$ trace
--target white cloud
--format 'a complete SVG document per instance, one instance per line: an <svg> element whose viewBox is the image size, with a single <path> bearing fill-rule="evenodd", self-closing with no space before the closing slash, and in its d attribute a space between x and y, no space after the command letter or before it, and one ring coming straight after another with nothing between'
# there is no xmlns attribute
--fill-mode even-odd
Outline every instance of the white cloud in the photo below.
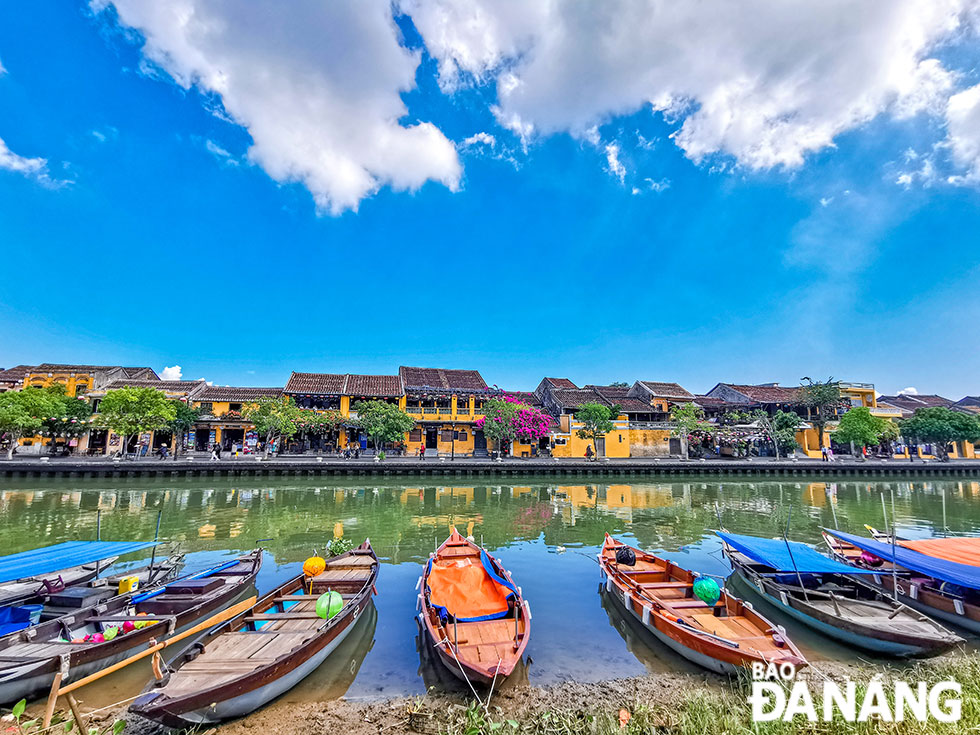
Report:
<svg viewBox="0 0 980 735"><path fill-rule="evenodd" d="M821 207L826 207L833 202L833 197L821 197L819 200Z"/></svg>
<svg viewBox="0 0 980 735"><path fill-rule="evenodd" d="M142 54L184 88L196 87L220 100L222 111L248 130L253 142L247 156L278 182L301 182L311 193L319 209L335 213L357 208L360 201L385 185L397 190L415 190L431 179L456 191L462 173L455 146L430 122L400 122L407 110L399 94L412 89L421 54L402 47L388 0L363 0L357 3L240 3L233 0L174 0L164 3L147 3L140 0L91 0L96 11L114 5L121 25L140 31L145 38Z"/></svg>
<svg viewBox="0 0 980 735"><path fill-rule="evenodd" d="M234 166L240 165L238 159L225 149L210 139L205 140L205 148L220 161L226 164Z"/></svg>
<svg viewBox="0 0 980 735"><path fill-rule="evenodd" d="M2 138L0 138L0 169L5 169L32 178L45 185L56 186L65 182L58 182L51 179L48 172L48 163L47 159L39 157L30 158L19 155L10 150Z"/></svg>
<svg viewBox="0 0 980 735"><path fill-rule="evenodd" d="M464 139L461 145L465 148L480 145L486 145L493 148L496 144L496 140L494 136L485 132L479 132Z"/></svg>
<svg viewBox="0 0 980 735"><path fill-rule="evenodd" d="M655 180L651 178L644 179L650 190L657 193L667 190L670 186L670 181L667 179Z"/></svg>
<svg viewBox="0 0 980 735"><path fill-rule="evenodd" d="M619 159L619 146L613 142L605 146L605 150L608 170L611 174L617 177L621 183L624 183L626 174L626 168Z"/></svg>
<svg viewBox="0 0 980 735"><path fill-rule="evenodd" d="M0 61L0 76L2 76L6 74L6 70L2 63L2 61Z"/></svg>
<svg viewBox="0 0 980 735"><path fill-rule="evenodd" d="M100 142L105 142L107 138L105 134L100 131L96 130L92 130L90 134Z"/></svg>
<svg viewBox="0 0 980 735"><path fill-rule="evenodd" d="M908 172L904 172L898 176L895 183L902 186L906 188L910 187L913 181L913 175Z"/></svg>
<svg viewBox="0 0 980 735"><path fill-rule="evenodd" d="M174 366L166 367L161 371L160 376L162 380L182 380L182 368L178 365Z"/></svg>
<svg viewBox="0 0 980 735"><path fill-rule="evenodd" d="M569 0L535 3L510 0L401 0L400 7L409 13L439 65L440 83L448 90L471 81L498 80L497 120L527 140L531 135L567 131L586 138L597 123L649 106L681 124L672 139L694 162L722 153L748 169L800 166L807 154L832 146L836 137L885 113L904 118L921 111L940 114L955 79L932 55L933 49L963 28L961 16L974 0L897 1L888 3L834 0L814 5L810 0L682 3L665 0L612 0L600 4Z"/></svg>
<svg viewBox="0 0 980 735"><path fill-rule="evenodd" d="M950 97L946 110L948 142L954 162L967 172L964 177L953 177L953 182L957 183L963 180L980 181L980 84Z"/></svg>
<svg viewBox="0 0 980 735"><path fill-rule="evenodd" d="M918 390L914 387L909 386L898 391L897 395L918 395Z"/></svg>

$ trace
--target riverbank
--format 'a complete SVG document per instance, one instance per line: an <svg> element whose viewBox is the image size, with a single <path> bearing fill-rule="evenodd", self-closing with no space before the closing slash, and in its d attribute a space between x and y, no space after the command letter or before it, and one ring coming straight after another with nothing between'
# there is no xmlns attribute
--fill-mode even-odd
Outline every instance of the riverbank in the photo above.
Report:
<svg viewBox="0 0 980 735"><path fill-rule="evenodd" d="M962 718L956 725L914 720L908 710L903 723L886 723L875 719L850 725L838 718L829 722L752 722L748 681L733 681L714 674L666 673L592 683L567 682L545 687L519 686L496 692L487 708L478 705L470 695L431 692L423 697L368 701L337 700L319 703L295 702L287 695L250 716L219 726L218 735L306 735L312 732L342 732L346 735L412 734L481 735L538 734L591 735L636 734L705 735L712 733L755 735L766 733L822 735L842 732L869 733L891 732L918 735L943 731L971 732L980 728L980 655L955 653L930 661L884 665L823 662L801 675L816 693L826 677L844 689L848 679L857 682L859 708L866 685L878 675L887 694L893 681L934 683L953 679L961 684ZM125 730L132 735L154 735L161 730L147 722L129 720ZM110 726L116 718L126 718L124 709L94 717L92 725ZM818 713L822 712L819 696L813 695Z"/></svg>
<svg viewBox="0 0 980 735"><path fill-rule="evenodd" d="M313 456L265 458L249 456L212 462L205 458L114 460L102 458L19 458L0 462L0 478L40 478L44 477L81 478L284 477L484 477L507 478L535 476L544 477L651 477L771 476L849 477L858 475L881 477L980 477L980 460L921 461L887 460L847 460L830 463L817 460L775 460L770 458L693 460L641 458L599 460L538 458L495 460L439 457L421 461L411 458L391 458L379 463L370 459L349 460Z"/></svg>

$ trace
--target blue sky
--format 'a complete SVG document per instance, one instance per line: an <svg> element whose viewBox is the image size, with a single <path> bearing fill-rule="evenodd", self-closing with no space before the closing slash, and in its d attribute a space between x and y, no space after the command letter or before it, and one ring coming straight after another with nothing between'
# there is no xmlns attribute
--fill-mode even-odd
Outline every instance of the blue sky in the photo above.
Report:
<svg viewBox="0 0 980 735"><path fill-rule="evenodd" d="M805 24L774 17L782 42L803 50L793 86L781 75L787 63L772 41L735 28L728 64L682 63L719 31L708 17L663 17L662 27L680 24L689 35L665 56L643 56L658 30L573 16L513 19L493 4L473 11L498 12L480 36L438 2L366 3L335 17L290 19L234 10L221 0L180 0L202 19L228 18L205 33L129 0L109 4L5 4L0 10L0 366L41 361L181 366L185 378L205 377L221 384L282 385L290 371L391 373L401 364L477 368L492 385L529 390L545 375L570 377L578 383L672 379L699 393L720 381L796 383L803 375L874 382L886 394L908 387L953 397L980 392L980 125L980 116L976 2L924 20L896 2L886 25L866 12L853 19L853 39L830 32L847 8L839 2ZM919 79L874 64L913 27L928 29L906 60ZM590 45L604 40L625 51L607 56ZM567 24L560 42L545 35L557 23Z"/></svg>

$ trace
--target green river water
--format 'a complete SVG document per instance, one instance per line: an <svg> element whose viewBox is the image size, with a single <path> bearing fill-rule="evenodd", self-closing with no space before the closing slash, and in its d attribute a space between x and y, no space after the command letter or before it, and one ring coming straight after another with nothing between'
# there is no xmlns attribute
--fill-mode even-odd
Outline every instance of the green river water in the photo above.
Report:
<svg viewBox="0 0 980 735"><path fill-rule="evenodd" d="M781 535L792 507L791 539L818 544L822 525L864 534L864 524L884 527L883 497L890 520L893 497L899 534L912 539L947 534L980 534L980 480L750 481L643 481L564 484L544 480L510 484L464 484L457 478L416 484L282 479L83 480L29 480L0 482L0 550L9 554L65 540L95 538L99 515L103 540L152 539L158 511L162 511L161 538L179 542L187 553L185 571L199 570L260 544L268 550L257 584L260 594L300 572L302 561L337 535L358 543L368 536L383 563L374 610L331 660L288 696L307 701L334 697L375 698L423 692L428 685L454 686L445 674L419 654L415 621L416 583L427 556L454 525L501 558L529 599L533 616L526 679L542 684L570 679L590 681L692 667L624 620L599 593L595 555L606 531L705 574L726 575L730 570L711 531L722 523L731 531L769 536ZM88 707L136 694L149 676L148 667L135 666L85 690ZM773 614L811 660L852 659L858 655Z"/></svg>

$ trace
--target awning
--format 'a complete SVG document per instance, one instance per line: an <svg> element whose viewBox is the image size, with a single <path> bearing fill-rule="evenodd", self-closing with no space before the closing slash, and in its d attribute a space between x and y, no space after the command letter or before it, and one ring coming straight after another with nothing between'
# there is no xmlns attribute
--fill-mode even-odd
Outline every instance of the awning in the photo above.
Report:
<svg viewBox="0 0 980 735"><path fill-rule="evenodd" d="M26 578L43 575L137 551L154 546L155 542L71 541L10 555L0 557L0 584Z"/></svg>
<svg viewBox="0 0 980 735"><path fill-rule="evenodd" d="M980 565L980 537L953 537L897 542L904 547L937 558L970 566Z"/></svg>
<svg viewBox="0 0 980 735"><path fill-rule="evenodd" d="M980 566L963 564L939 558L906 548L899 544L895 546L864 537L829 529L824 529L830 534L887 561L895 563L899 566L932 578L970 588L980 590Z"/></svg>
<svg viewBox="0 0 980 735"><path fill-rule="evenodd" d="M770 567L776 571L822 574L871 574L876 572L857 569L823 555L803 543L720 532L716 532L719 537L757 563Z"/></svg>

